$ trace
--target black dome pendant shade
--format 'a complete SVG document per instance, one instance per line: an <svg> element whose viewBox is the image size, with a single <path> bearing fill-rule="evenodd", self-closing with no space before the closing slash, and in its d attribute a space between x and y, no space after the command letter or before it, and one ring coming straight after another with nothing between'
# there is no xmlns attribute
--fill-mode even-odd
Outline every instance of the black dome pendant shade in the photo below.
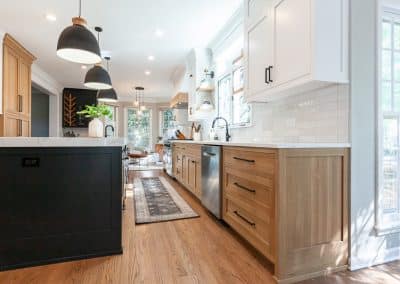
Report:
<svg viewBox="0 0 400 284"><path fill-rule="evenodd" d="M84 84L87 88L99 90L107 90L112 88L112 84L111 79L107 70L104 69L101 65L102 64L97 64L91 68L86 74L84 82ZM98 27L95 27L95 29L98 33L102 32L102 28ZM111 58L107 57L106 59L108 63L108 60Z"/></svg>
<svg viewBox="0 0 400 284"><path fill-rule="evenodd" d="M60 36L58 40L57 47L57 55L62 59L76 63L85 64L95 64L101 62L101 56L99 44L94 34L85 27L86 23L85 19L81 18L81 1L79 1L79 17L75 17L72 19L73 25L68 27L64 29Z"/></svg>
<svg viewBox="0 0 400 284"><path fill-rule="evenodd" d="M97 64L91 68L86 74L84 84L87 88L99 90L107 90L112 88L112 84L111 79L108 73L103 67L98 64Z"/></svg>
<svg viewBox="0 0 400 284"><path fill-rule="evenodd" d="M100 102L116 102L118 101L118 97L117 94L113 88L106 90L99 90L97 94L97 100Z"/></svg>

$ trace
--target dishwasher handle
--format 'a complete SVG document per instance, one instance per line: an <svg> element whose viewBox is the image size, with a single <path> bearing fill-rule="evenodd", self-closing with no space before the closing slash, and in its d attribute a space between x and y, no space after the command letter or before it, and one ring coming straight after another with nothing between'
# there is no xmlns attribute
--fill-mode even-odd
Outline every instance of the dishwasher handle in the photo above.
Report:
<svg viewBox="0 0 400 284"><path fill-rule="evenodd" d="M209 152L203 152L203 156L208 157L213 157L217 155L217 154Z"/></svg>

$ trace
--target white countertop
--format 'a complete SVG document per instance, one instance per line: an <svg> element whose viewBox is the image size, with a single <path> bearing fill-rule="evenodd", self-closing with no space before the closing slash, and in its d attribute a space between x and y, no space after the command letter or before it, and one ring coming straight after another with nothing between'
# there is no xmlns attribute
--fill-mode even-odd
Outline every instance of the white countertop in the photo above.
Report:
<svg viewBox="0 0 400 284"><path fill-rule="evenodd" d="M126 144L124 138L71 138L57 137L45 138L19 137L15 138L1 137L0 140L0 147L122 147Z"/></svg>
<svg viewBox="0 0 400 284"><path fill-rule="evenodd" d="M174 140L173 143L201 144L204 145L214 145L227 146L242 147L265 148L289 149L324 148L351 148L351 144L347 143L281 143L247 142L242 141L238 142L232 141L234 142L214 141L199 141L181 140L183 141L178 140Z"/></svg>

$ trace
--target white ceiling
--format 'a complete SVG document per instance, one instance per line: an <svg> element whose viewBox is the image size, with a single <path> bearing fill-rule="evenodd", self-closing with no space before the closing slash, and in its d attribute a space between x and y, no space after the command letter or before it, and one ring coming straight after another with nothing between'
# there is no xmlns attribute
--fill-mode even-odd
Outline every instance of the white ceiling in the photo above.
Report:
<svg viewBox="0 0 400 284"><path fill-rule="evenodd" d="M101 35L100 41L102 50L110 51L112 59L110 69L114 87L121 98L128 98L134 85L143 85L146 89L146 97L157 98L161 101L172 96L173 89L170 78L174 69L183 64L186 54L194 47L206 46L216 35L226 22L240 6L243 0L82 0L82 15L88 22L88 27L101 26L105 30ZM83 88L82 82L86 71L79 65L63 61L56 56L56 46L59 35L65 27L71 24L71 18L78 15L78 0L0 0L0 29L11 34L38 58L36 63L65 87ZM46 13L53 13L58 19L54 22L50 22L45 19ZM166 34L161 39L155 35L156 29L161 29ZM150 63L147 58L151 54L157 59ZM151 70L152 74L148 76L144 75L144 70Z"/></svg>

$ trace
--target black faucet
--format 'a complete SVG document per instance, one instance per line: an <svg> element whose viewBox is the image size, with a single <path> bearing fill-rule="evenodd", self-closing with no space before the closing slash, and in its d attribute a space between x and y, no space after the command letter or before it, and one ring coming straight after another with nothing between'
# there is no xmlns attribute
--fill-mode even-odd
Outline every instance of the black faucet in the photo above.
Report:
<svg viewBox="0 0 400 284"><path fill-rule="evenodd" d="M226 142L230 142L229 141L231 137L231 135L229 133L228 122L225 118L221 117L217 117L213 120L212 127L214 130L216 121L221 120L225 121L226 135Z"/></svg>
<svg viewBox="0 0 400 284"><path fill-rule="evenodd" d="M107 133L108 131L107 132L108 128L111 128L113 134L115 131L115 130L113 126L111 125L107 125L105 128L105 136L107 139L108 135Z"/></svg>

